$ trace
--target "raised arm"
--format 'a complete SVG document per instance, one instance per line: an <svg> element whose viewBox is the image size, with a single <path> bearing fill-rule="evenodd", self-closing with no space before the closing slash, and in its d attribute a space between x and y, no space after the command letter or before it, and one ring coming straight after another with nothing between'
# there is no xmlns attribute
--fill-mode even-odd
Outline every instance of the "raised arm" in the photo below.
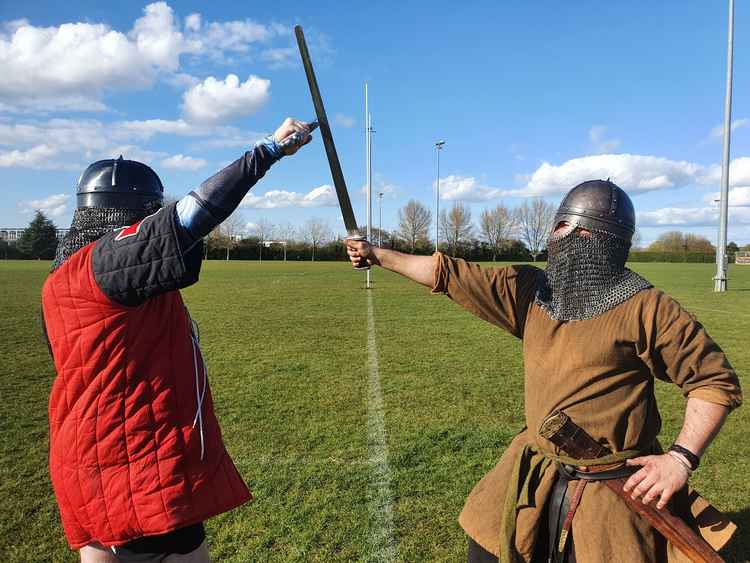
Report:
<svg viewBox="0 0 750 563"><path fill-rule="evenodd" d="M292 154L311 140L308 124L287 118L275 133L258 143L238 159L204 182L177 202L166 207L134 224L112 232L99 239L93 251L92 269L97 283L104 293L113 301L126 306L136 306L155 296L191 285L198 280L203 254L201 240L235 210L247 193L280 157ZM280 142L299 132L296 143Z"/></svg>
<svg viewBox="0 0 750 563"><path fill-rule="evenodd" d="M178 225L187 237L187 246L207 235L234 211L252 186L260 180L272 164L284 156L294 154L302 146L310 142L309 127L307 123L287 118L274 133L261 141L250 151L201 184L197 189L188 193L177 204ZM287 144L282 147L279 143L295 133L301 134L304 141L300 144Z"/></svg>
<svg viewBox="0 0 750 563"><path fill-rule="evenodd" d="M373 246L366 241L346 240L347 252L351 261L356 266L363 257L371 265L376 265L400 274L416 282L429 287L434 285L434 275L437 262L436 256L423 256L406 254L396 251Z"/></svg>

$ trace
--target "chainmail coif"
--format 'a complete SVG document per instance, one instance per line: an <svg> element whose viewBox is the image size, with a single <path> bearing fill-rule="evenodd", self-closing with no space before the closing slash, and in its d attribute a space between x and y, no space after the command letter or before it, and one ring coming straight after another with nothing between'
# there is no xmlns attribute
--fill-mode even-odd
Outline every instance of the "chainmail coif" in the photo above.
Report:
<svg viewBox="0 0 750 563"><path fill-rule="evenodd" d="M630 243L608 232L591 230L591 237L584 237L572 229L559 235L551 235L547 241L548 263L541 277L535 300L554 320L569 321L590 319L608 311L627 300L640 291L653 286L649 282L625 266L630 247Z"/></svg>
<svg viewBox="0 0 750 563"><path fill-rule="evenodd" d="M94 208L94 207L81 208L75 209L69 233L58 243L55 259L52 266L52 271L56 270L79 249L100 238L112 230L135 223L141 219L154 212L162 205L157 202L153 202L146 207L141 209Z"/></svg>

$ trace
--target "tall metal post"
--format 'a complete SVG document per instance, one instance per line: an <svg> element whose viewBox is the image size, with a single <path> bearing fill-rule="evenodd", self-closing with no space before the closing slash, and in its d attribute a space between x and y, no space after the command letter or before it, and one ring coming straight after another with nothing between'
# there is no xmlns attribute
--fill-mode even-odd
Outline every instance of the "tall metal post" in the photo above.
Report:
<svg viewBox="0 0 750 563"><path fill-rule="evenodd" d="M365 117L366 149L366 198L367 220L367 226L366 237L369 242L371 238L372 210L371 191L372 176L372 158L371 145L372 137L371 116L369 108L368 85L365 81ZM370 268L366 272L366 289L372 289L372 272Z"/></svg>
<svg viewBox="0 0 750 563"><path fill-rule="evenodd" d="M382 247L382 198L385 192L379 192L377 195L378 199L379 217L378 245L380 247Z"/></svg>
<svg viewBox="0 0 750 563"><path fill-rule="evenodd" d="M734 0L729 0L728 44L726 88L724 114L723 147L720 211L720 220L716 258L717 271L714 280L714 292L723 292L727 290L727 256L726 252L727 236L728 203L729 183L729 168L731 125L733 50L734 22Z"/></svg>
<svg viewBox="0 0 750 563"><path fill-rule="evenodd" d="M439 210L440 188L440 153L446 141L442 140L435 143L437 158L437 167L436 190L435 217L435 251L438 252L439 240Z"/></svg>

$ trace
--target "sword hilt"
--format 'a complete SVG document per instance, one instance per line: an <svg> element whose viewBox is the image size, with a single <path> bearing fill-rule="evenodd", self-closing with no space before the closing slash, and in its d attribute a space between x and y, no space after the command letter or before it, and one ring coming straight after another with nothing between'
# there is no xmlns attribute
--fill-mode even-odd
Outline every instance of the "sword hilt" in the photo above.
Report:
<svg viewBox="0 0 750 563"><path fill-rule="evenodd" d="M366 259L362 258L357 264L353 266L353 269L358 270L364 271L370 269L370 265L367 263ZM357 241L367 241L366 237L361 235L350 235L346 237L345 236L344 240Z"/></svg>
<svg viewBox="0 0 750 563"><path fill-rule="evenodd" d="M318 120L314 120L308 123L308 128L307 132L296 132L286 137L277 144L286 154L287 147L301 146L319 125Z"/></svg>

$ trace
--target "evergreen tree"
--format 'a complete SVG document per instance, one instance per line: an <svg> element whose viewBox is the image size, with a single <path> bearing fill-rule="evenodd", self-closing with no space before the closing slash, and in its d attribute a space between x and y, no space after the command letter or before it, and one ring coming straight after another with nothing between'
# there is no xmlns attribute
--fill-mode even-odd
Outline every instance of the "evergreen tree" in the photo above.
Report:
<svg viewBox="0 0 750 563"><path fill-rule="evenodd" d="M37 210L34 218L18 240L17 245L18 250L28 257L34 259L53 259L57 245L56 227L53 222L46 217L41 211Z"/></svg>

